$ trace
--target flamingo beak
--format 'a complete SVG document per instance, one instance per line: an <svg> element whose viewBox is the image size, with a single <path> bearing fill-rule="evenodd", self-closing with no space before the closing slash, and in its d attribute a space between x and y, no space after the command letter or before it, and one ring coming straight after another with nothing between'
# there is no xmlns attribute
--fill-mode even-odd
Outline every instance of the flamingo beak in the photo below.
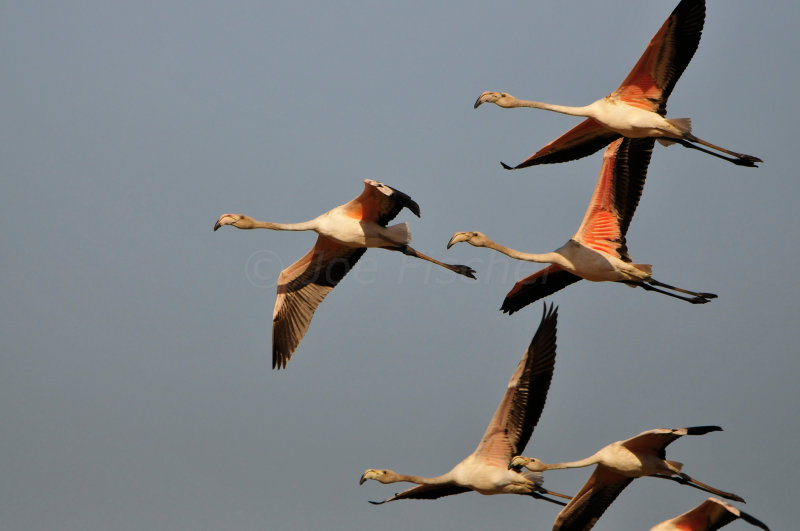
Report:
<svg viewBox="0 0 800 531"><path fill-rule="evenodd" d="M520 460L519 456L516 456L510 461L508 469L514 469L518 470L521 468L522 464L521 460Z"/></svg>
<svg viewBox="0 0 800 531"><path fill-rule="evenodd" d="M362 475L359 481L359 485L363 485L363 483L367 480L365 476L366 474L366 473Z"/></svg>
<svg viewBox="0 0 800 531"><path fill-rule="evenodd" d="M215 224L213 230L216 231L221 227L225 225L231 225L235 223L239 220L240 216L229 214L223 214L218 220Z"/></svg>
<svg viewBox="0 0 800 531"><path fill-rule="evenodd" d="M482 98L484 96L482 95L475 101L473 109L477 109L483 102Z"/></svg>
<svg viewBox="0 0 800 531"><path fill-rule="evenodd" d="M452 236L447 245L447 249L449 249L454 245L457 243L461 242L466 241L467 237L466 239L465 233L461 232L457 232Z"/></svg>

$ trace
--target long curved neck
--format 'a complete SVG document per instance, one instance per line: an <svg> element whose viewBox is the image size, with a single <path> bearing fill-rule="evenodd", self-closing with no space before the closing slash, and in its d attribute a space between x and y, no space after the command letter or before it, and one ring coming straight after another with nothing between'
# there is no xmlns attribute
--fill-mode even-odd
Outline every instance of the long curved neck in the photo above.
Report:
<svg viewBox="0 0 800 531"><path fill-rule="evenodd" d="M545 464L541 466L542 471L559 469L576 468L591 466L596 464L600 461L596 454L581 460L568 462Z"/></svg>
<svg viewBox="0 0 800 531"><path fill-rule="evenodd" d="M515 259L541 263L558 263L560 260L560 255L553 252L540 254L534 253L525 253L506 247L487 238L486 242L483 246L497 251Z"/></svg>
<svg viewBox="0 0 800 531"><path fill-rule="evenodd" d="M437 485L450 483L452 481L447 474L435 477L424 477L412 475L401 474L393 472L389 476L384 478L383 483L408 482L415 483L419 485Z"/></svg>
<svg viewBox="0 0 800 531"><path fill-rule="evenodd" d="M579 107L566 106L528 100L520 100L515 98L515 100L507 107L524 107L540 109L576 116L588 116L589 110L589 106Z"/></svg>
<svg viewBox="0 0 800 531"><path fill-rule="evenodd" d="M315 220L296 223L278 223L258 221L254 221L251 228L257 228L274 230L293 231L315 230L316 226Z"/></svg>

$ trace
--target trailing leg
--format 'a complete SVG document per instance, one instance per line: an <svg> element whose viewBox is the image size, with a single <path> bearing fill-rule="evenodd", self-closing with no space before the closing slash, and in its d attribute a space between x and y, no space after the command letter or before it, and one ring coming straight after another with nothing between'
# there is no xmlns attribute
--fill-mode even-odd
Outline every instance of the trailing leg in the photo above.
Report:
<svg viewBox="0 0 800 531"><path fill-rule="evenodd" d="M704 304L711 301L709 300L717 297L716 295L690 292L678 288L677 291L694 295L691 297L686 297L664 290L658 288L650 284L654 281L652 279L649 281L642 281L638 282L630 281L624 283L634 286L638 286L648 291L659 293L675 298L686 301L693 304ZM662 285L667 288L676 289L671 286L665 285L659 283L656 285Z"/></svg>
<svg viewBox="0 0 800 531"><path fill-rule="evenodd" d="M753 156L739 153L728 150L715 145L698 138L688 133L685 139L669 139L688 148L697 150L733 163L737 165L749 167L757 167L756 162L763 162L761 159ZM727 157L696 145L691 142L698 143L732 156L733 158Z"/></svg>
<svg viewBox="0 0 800 531"><path fill-rule="evenodd" d="M547 494L547 495L559 497L565 499L570 500L574 497L571 496L546 489L543 488L539 486L537 492Z"/></svg>
<svg viewBox="0 0 800 531"><path fill-rule="evenodd" d="M422 259L443 267L452 271L458 274L466 276L475 280L475 271L470 267L463 265L453 265L444 263L421 253L407 245L397 247L388 247L388 249L399 251L406 255Z"/></svg>
<svg viewBox="0 0 800 531"><path fill-rule="evenodd" d="M692 487L731 500L746 503L745 500L736 494L720 490L698 481L684 473L679 473L679 477L659 474L653 476L672 480L678 483Z"/></svg>
<svg viewBox="0 0 800 531"><path fill-rule="evenodd" d="M566 506L568 504L567 503L557 500L548 497L538 493L539 492L533 492L528 494L535 499L538 499L546 501L562 506Z"/></svg>
<svg viewBox="0 0 800 531"><path fill-rule="evenodd" d="M682 293L689 295L706 299L710 299L717 298L717 295L712 293L696 292L691 291L664 283L657 280L651 277L647 282L652 285L661 287L673 290Z"/></svg>

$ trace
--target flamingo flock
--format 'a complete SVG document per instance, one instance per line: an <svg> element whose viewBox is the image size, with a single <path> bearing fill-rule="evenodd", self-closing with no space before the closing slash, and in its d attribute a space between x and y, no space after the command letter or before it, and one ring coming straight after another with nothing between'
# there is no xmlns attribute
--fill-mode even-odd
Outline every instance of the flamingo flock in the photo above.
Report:
<svg viewBox="0 0 800 531"><path fill-rule="evenodd" d="M506 296L500 309L509 315L582 279L597 282L616 282L695 304L705 304L717 298L717 294L687 290L654 279L651 264L634 263L628 252L626 236L641 196L656 140L663 145L678 144L745 167L757 167L760 158L726 149L694 136L689 118L666 118L666 101L698 48L706 14L705 0L681 0L652 39L621 85L608 96L580 108L518 99L504 92L483 92L474 104L492 103L504 108L527 107L586 118L515 167L501 163L507 170L580 159L605 148L597 182L579 229L563 246L549 253L527 253L505 247L478 231L456 232L447 243L447 249L460 242L492 249L514 259L550 264L517 282ZM471 491L486 495L517 493L563 506L553 525L552 530L584 531L593 528L609 506L634 479L647 476L666 479L742 504L742 497L698 481L684 472L682 463L666 459L666 446L681 438L723 431L717 426L651 429L628 439L609 444L584 460L548 463L522 455L542 413L555 368L558 309L545 303L541 321L475 451L443 475L429 477L401 474L388 469L370 468L362 474L359 484L372 480L385 484L412 482L414 486L373 504L409 499L430 500ZM243 214L221 214L213 230L229 225L235 228L317 232L317 240L309 252L279 274L273 317L272 369L284 369L308 330L313 316L327 294L348 274L368 248L381 248L424 260L474 280L476 272L468 266L444 263L412 249L408 223L388 224L405 208L420 217L419 205L404 193L379 181L366 179L361 195L308 221L296 223L261 222ZM711 497L686 513L655 525L652 530L714 530L738 519L767 531L764 523L727 502ZM574 497L543 488L544 472L594 466L591 475Z"/></svg>

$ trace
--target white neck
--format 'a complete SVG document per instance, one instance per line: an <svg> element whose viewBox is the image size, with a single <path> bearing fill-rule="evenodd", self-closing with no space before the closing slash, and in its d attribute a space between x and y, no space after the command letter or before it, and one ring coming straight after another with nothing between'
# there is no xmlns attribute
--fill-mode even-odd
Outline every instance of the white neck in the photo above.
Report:
<svg viewBox="0 0 800 531"><path fill-rule="evenodd" d="M497 251L515 259L540 263L549 263L562 265L563 261L563 257L557 253L553 252L540 254L536 253L525 253L506 247L486 238L487 242L483 246Z"/></svg>
<svg viewBox="0 0 800 531"><path fill-rule="evenodd" d="M524 107L540 109L576 116L582 116L586 117L590 115L590 106L578 107L566 106L528 100L521 100L514 98L513 102L505 106L510 107Z"/></svg>
<svg viewBox="0 0 800 531"><path fill-rule="evenodd" d="M312 220L308 221L295 223L278 223L258 221L254 221L252 228L260 228L273 230L296 231L315 230L317 226L316 220Z"/></svg>
<svg viewBox="0 0 800 531"><path fill-rule="evenodd" d="M439 485L452 483L452 481L448 474L435 477L425 477L401 474L391 471L390 472L389 477L385 478L381 483L409 482L421 485Z"/></svg>
<svg viewBox="0 0 800 531"><path fill-rule="evenodd" d="M581 460L568 462L545 464L544 462L541 466L542 471L559 469L576 468L591 466L596 464L600 461L596 454Z"/></svg>

